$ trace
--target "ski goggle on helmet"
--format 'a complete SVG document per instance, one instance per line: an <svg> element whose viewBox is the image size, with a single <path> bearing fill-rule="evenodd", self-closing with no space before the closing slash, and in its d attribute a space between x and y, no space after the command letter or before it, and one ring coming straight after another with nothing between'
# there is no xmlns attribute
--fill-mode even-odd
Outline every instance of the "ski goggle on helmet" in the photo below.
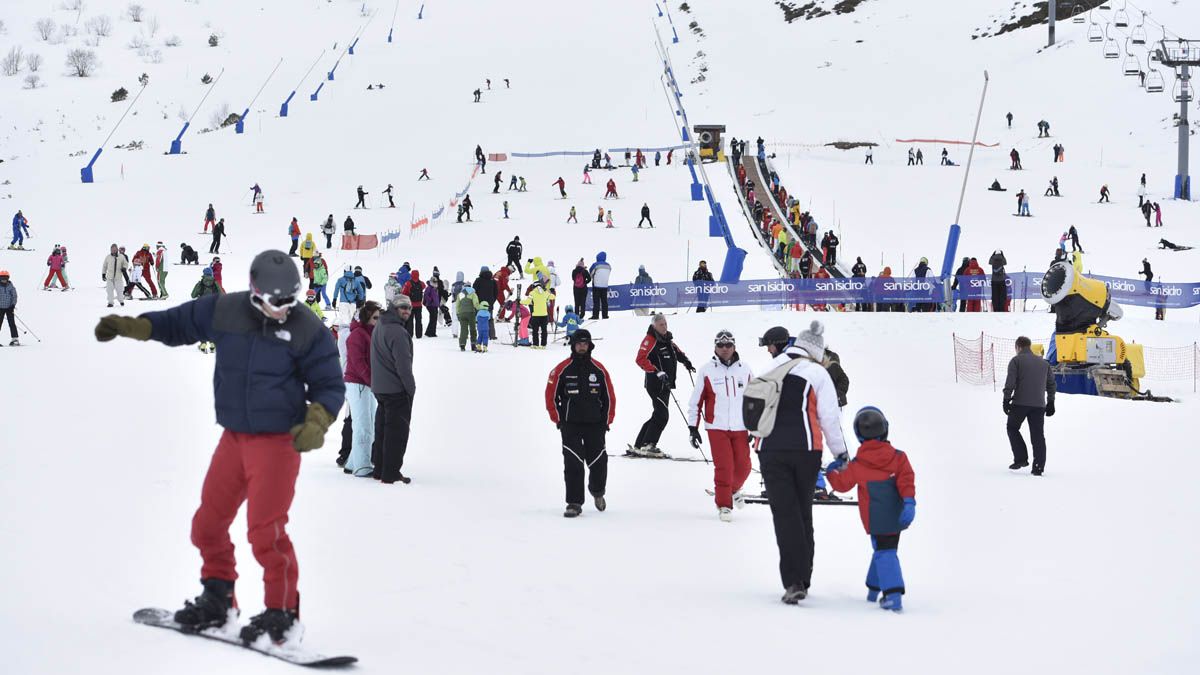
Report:
<svg viewBox="0 0 1200 675"><path fill-rule="evenodd" d="M720 329L716 334L714 338L714 345L718 347L727 346L736 346L735 339L731 331L724 329Z"/></svg>
<svg viewBox="0 0 1200 675"><path fill-rule="evenodd" d="M298 304L301 285L299 272L286 254L276 251L267 251L259 254L251 264L250 287L252 301L260 305L268 305L277 309L289 308Z"/></svg>

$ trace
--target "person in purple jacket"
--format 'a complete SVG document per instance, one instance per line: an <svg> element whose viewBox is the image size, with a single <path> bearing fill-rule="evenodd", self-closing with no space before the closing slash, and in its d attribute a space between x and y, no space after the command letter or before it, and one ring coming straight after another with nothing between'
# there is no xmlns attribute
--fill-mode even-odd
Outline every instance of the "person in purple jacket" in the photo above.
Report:
<svg viewBox="0 0 1200 675"><path fill-rule="evenodd" d="M422 304L429 316L426 329L424 332L425 337L436 337L438 318L438 313L441 302L441 298L440 285L441 281L439 277L433 276L425 286L422 297Z"/></svg>
<svg viewBox="0 0 1200 675"><path fill-rule="evenodd" d="M351 416L354 420L351 450L344 467L344 472L359 477L371 477L374 468L371 458L371 450L374 439L374 425L377 403L370 387L371 379L371 341L373 332L381 312L381 306L373 301L367 301L358 313L356 320L352 321L346 348L346 363L344 379L346 386L346 398Z"/></svg>

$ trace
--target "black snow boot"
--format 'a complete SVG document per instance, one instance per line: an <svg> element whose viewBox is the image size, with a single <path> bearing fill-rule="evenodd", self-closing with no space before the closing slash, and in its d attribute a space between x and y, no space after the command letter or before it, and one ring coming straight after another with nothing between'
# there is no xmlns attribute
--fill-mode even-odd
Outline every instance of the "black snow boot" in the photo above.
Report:
<svg viewBox="0 0 1200 675"><path fill-rule="evenodd" d="M564 517L569 518L573 518L577 517L581 515L582 511L581 505L575 504L568 504L566 508L564 513Z"/></svg>
<svg viewBox="0 0 1200 675"><path fill-rule="evenodd" d="M795 584L785 589L785 593L780 600L786 604L798 604L799 601L805 599L807 595L805 587L800 584Z"/></svg>
<svg viewBox="0 0 1200 675"><path fill-rule="evenodd" d="M198 631L205 628L222 626L227 622L230 609L235 607L234 592L234 582L220 579L201 579L204 591L192 601L185 601L185 607L175 613L174 620L185 629Z"/></svg>
<svg viewBox="0 0 1200 675"><path fill-rule="evenodd" d="M292 631L294 626L299 626L297 613L291 610L275 609L267 609L262 613L251 618L249 624L241 629L240 637L245 644L250 644L254 642L263 634L269 635L271 640L275 643L282 643L290 639L298 640L300 636L292 634L302 631Z"/></svg>

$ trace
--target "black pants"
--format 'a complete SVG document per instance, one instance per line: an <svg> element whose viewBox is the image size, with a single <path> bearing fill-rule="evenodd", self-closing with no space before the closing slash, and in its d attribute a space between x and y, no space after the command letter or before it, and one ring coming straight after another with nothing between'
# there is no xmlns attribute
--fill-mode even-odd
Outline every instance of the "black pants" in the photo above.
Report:
<svg viewBox="0 0 1200 675"><path fill-rule="evenodd" d="M651 376L655 378L653 383L647 382L645 389L652 402L652 415L642 426L635 442L635 447L641 447L646 444L657 444L669 419L668 401L671 395L671 389L664 383L659 383L657 376Z"/></svg>
<svg viewBox="0 0 1200 675"><path fill-rule="evenodd" d="M298 239L291 239L291 246L289 252L289 256L295 256L297 253L298 243Z"/></svg>
<svg viewBox="0 0 1200 675"><path fill-rule="evenodd" d="M641 227L643 221L648 222L650 227L652 228L654 227L652 221L649 216L642 216L639 222L637 227Z"/></svg>
<svg viewBox="0 0 1200 675"><path fill-rule="evenodd" d="M375 420L375 437L372 448L372 456L375 477L385 480L397 480L400 476L409 437L412 405L411 399L407 393L375 394L378 405Z"/></svg>
<svg viewBox="0 0 1200 675"><path fill-rule="evenodd" d="M533 346L547 346L547 329L549 316L533 316L530 320L530 325Z"/></svg>
<svg viewBox="0 0 1200 675"><path fill-rule="evenodd" d="M1072 247L1072 251L1077 250L1081 252L1085 252L1080 245L1077 237L1072 237L1071 239Z"/></svg>
<svg viewBox="0 0 1200 675"><path fill-rule="evenodd" d="M436 331L438 319L437 313L439 309L426 306L425 308L429 315L427 326L424 332L425 337L436 337Z"/></svg>
<svg viewBox="0 0 1200 675"><path fill-rule="evenodd" d="M582 505L584 501L584 486L585 468L590 470L587 483L588 491L595 496L605 495L607 476L607 455L605 451L605 440L606 428L604 424L581 424L564 422L561 426L566 503Z"/></svg>
<svg viewBox="0 0 1200 675"><path fill-rule="evenodd" d="M523 278L523 269L518 259L510 256L507 261L505 266L516 273L519 278Z"/></svg>
<svg viewBox="0 0 1200 675"><path fill-rule="evenodd" d="M333 234L331 233L326 233L325 236L327 244L327 249L332 249L332 238Z"/></svg>
<svg viewBox="0 0 1200 675"><path fill-rule="evenodd" d="M394 200L391 194L388 195L389 204L389 208L395 208Z"/></svg>
<svg viewBox="0 0 1200 675"><path fill-rule="evenodd" d="M573 287L574 307L575 313L582 318L586 310L587 288L585 285L584 287Z"/></svg>
<svg viewBox="0 0 1200 675"><path fill-rule="evenodd" d="M342 438L337 462L339 466L344 466L351 451L353 438L353 424L351 415L349 413L345 416L341 434Z"/></svg>
<svg viewBox="0 0 1200 675"><path fill-rule="evenodd" d="M447 306L444 304L440 306L440 312L446 326L450 326L452 323L451 315Z"/></svg>
<svg viewBox="0 0 1200 675"><path fill-rule="evenodd" d="M18 333L15 321L15 307L0 309L0 327L2 327L6 317L10 328L10 334L12 339L18 339Z"/></svg>
<svg viewBox="0 0 1200 675"><path fill-rule="evenodd" d="M219 236L214 236L211 243L209 251L210 254L219 254L219 252L221 237Z"/></svg>
<svg viewBox="0 0 1200 675"><path fill-rule="evenodd" d="M1044 419L1045 409L1040 407L1013 405L1008 417L1006 427L1015 463L1024 463L1029 461L1027 448L1020 431L1023 421L1028 421L1033 452L1033 468L1043 469L1046 461L1046 447L1044 435Z"/></svg>
<svg viewBox="0 0 1200 675"><path fill-rule="evenodd" d="M1003 312L1007 311L1007 290L1005 284L993 284L991 288L992 312Z"/></svg>
<svg viewBox="0 0 1200 675"><path fill-rule="evenodd" d="M365 204L364 202L365 198L365 194L360 194L356 203L355 208L365 208Z"/></svg>
<svg viewBox="0 0 1200 675"><path fill-rule="evenodd" d="M592 287L592 301L593 305L591 318L594 320L599 318L602 315L604 319L609 319L608 306L608 288Z"/></svg>
<svg viewBox="0 0 1200 675"><path fill-rule="evenodd" d="M413 313L408 314L408 321L404 322L404 329L408 330L408 334L413 336L414 340L421 340L421 307L413 307Z"/></svg>
<svg viewBox="0 0 1200 675"><path fill-rule="evenodd" d="M801 585L806 589L811 585L814 551L812 504L817 478L820 468L821 452L773 452L760 454L760 468L772 514L775 533L780 556L779 568L783 587Z"/></svg>

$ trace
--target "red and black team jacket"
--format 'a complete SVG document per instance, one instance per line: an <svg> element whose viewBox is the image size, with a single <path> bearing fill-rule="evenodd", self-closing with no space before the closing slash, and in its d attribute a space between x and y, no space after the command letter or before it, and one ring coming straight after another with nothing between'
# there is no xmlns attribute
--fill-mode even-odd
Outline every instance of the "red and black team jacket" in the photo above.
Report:
<svg viewBox="0 0 1200 675"><path fill-rule="evenodd" d="M661 386L657 375L659 371L667 373L666 384L673 390L676 386L676 378L677 366L680 362L690 369L692 365L686 354L674 344L671 331L660 336L651 325L640 345L635 363L646 373L646 388L657 389Z"/></svg>
<svg viewBox="0 0 1200 675"><path fill-rule="evenodd" d="M553 369L549 375L545 391L545 402L551 421L555 423L592 424L611 425L615 415L616 398L611 379L605 367L589 355L574 354Z"/></svg>
<svg viewBox="0 0 1200 675"><path fill-rule="evenodd" d="M826 478L835 491L846 492L856 486L861 519L868 534L875 535L894 534L900 532L899 518L904 498L915 498L915 475L906 454L885 441L867 440L860 446L854 459L841 470L826 473Z"/></svg>

